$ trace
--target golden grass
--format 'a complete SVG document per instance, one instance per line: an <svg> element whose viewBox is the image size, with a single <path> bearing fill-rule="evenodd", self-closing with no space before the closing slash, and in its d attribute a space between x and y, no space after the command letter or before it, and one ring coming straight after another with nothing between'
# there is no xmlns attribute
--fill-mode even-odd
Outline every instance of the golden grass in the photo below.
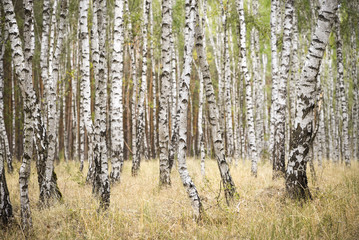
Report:
<svg viewBox="0 0 359 240"><path fill-rule="evenodd" d="M158 189L159 178L158 161L142 161L140 175L135 178L131 177L131 162L125 162L121 183L111 187L111 206L106 213L97 213L98 203L91 195L92 187L85 184L85 173L78 172L79 164L74 162L62 163L56 166L59 186L63 194L63 201L49 209L41 210L37 207L38 189L36 171L33 163L30 186L30 197L33 221L33 229L30 239L359 239L359 163L353 163L351 168L325 163L323 169L317 168L318 182L314 183L310 180L310 186L314 199L308 202L298 202L287 199L284 194L284 179L272 180L270 163L261 163L259 167L258 178L251 177L249 162L230 169L240 197L231 207L226 207L223 192L219 195L220 184L218 169L215 161L209 159L206 163L207 178L203 179L200 173L199 161L191 158L188 162L190 172L202 199L206 215L201 222L197 223L193 221L190 203L176 170L172 174L172 187L165 189ZM15 217L13 227L0 232L0 239L20 239L24 237L19 227L20 217L18 174L19 165L17 162L15 174L6 175Z"/></svg>

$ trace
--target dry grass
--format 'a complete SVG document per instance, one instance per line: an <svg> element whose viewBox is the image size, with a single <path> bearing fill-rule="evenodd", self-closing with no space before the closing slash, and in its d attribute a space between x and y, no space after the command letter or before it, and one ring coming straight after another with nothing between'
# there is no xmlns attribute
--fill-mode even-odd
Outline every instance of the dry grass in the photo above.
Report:
<svg viewBox="0 0 359 240"><path fill-rule="evenodd" d="M172 187L160 190L158 186L159 178L158 161L142 162L140 175L134 179L130 174L130 162L126 162L121 183L111 187L111 207L106 213L97 213L98 203L91 195L91 186L85 185L85 174L78 171L79 165L73 162L65 163L55 166L59 179L59 185L64 197L62 202L49 209L41 210L37 207L38 195L37 178L34 165L32 171L30 189L33 223L32 239L359 239L359 164L354 162L350 169L343 166L326 163L323 169L317 168L318 179L317 183L309 182L314 198L311 202L298 202L287 199L284 195L284 180L272 180L270 164L260 163L258 178L251 177L249 163L232 168L231 172L240 196L230 208L225 205L223 193L219 195L220 186L218 168L215 161L209 159L206 164L207 178L203 179L200 174L199 161L191 159L188 163L190 172L201 196L205 210L205 217L198 224L193 221L190 203L176 171L172 173ZM20 239L24 237L18 225L20 221L19 201L18 172L7 176L8 184L15 215L15 226L0 233L0 239Z"/></svg>

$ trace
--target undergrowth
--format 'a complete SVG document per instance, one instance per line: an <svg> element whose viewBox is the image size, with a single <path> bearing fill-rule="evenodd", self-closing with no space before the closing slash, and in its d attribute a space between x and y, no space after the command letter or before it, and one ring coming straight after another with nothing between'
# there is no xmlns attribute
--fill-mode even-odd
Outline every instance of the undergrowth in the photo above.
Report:
<svg viewBox="0 0 359 240"><path fill-rule="evenodd" d="M235 182L238 198L228 207L224 198L223 188L221 193L219 172L215 160L206 160L206 178L202 177L198 160L191 158L188 162L190 173L199 192L205 212L203 218L197 223L193 219L190 203L175 168L171 174L172 187L159 189L159 160L145 161L141 162L141 171L137 177L131 177L131 163L126 161L120 183L111 186L111 205L107 212L98 213L99 202L91 196L92 187L86 183L86 171L80 172L78 163L72 161L62 162L56 166L59 186L63 195L63 200L48 209L40 209L37 205L39 192L35 166L33 165L29 187L33 226L30 239L359 239L359 163L353 163L351 168L326 162L323 168L316 167L317 181L313 182L308 171L311 192L314 200L306 202L294 201L286 198L283 179L272 180L271 163L261 163L257 178L250 176L250 162L231 167L231 173ZM7 181L14 212L13 224L8 229L0 231L0 239L20 239L25 237L20 228L20 210L18 176L19 163L15 163L16 171L11 175L7 174Z"/></svg>

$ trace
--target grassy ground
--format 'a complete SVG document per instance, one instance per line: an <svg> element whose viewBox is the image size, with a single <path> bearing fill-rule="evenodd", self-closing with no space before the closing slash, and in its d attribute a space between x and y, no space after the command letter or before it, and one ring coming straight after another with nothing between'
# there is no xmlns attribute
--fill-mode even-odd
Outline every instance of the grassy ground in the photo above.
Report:
<svg viewBox="0 0 359 240"><path fill-rule="evenodd" d="M85 184L85 173L78 172L79 164L72 162L56 165L59 186L63 194L63 202L55 205L49 209L41 210L37 207L38 195L37 177L33 163L30 186L30 197L33 221L32 239L359 239L359 163L353 163L350 169L343 166L326 163L322 169L317 168L318 181L314 183L310 178L310 186L314 199L309 202L301 203L287 199L284 194L284 181L281 179L273 181L271 175L271 167L269 163L260 163L258 178L251 177L249 162L232 168L231 172L240 196L230 208L226 206L223 193L219 194L220 189L218 168L215 161L209 159L206 163L207 178L203 179L200 173L199 160L188 160L189 169L202 199L206 215L200 223L193 222L190 204L176 169L172 174L172 187L160 190L158 186L159 178L158 161L142 162L140 175L135 178L131 177L130 162L125 162L121 183L111 187L111 207L105 214L97 214L98 203L91 195L91 186ZM16 221L12 228L0 232L0 239L20 239L24 237L19 227L20 215L18 176L19 164L16 164L16 173L7 176L9 191Z"/></svg>

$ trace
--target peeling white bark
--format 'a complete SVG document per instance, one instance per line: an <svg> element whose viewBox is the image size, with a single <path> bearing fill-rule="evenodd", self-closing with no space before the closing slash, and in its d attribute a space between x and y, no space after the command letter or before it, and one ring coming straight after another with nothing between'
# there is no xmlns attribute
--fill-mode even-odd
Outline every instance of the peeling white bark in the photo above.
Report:
<svg viewBox="0 0 359 240"><path fill-rule="evenodd" d="M100 198L100 208L105 210L109 207L110 201L110 188L108 172L108 161L106 139L106 121L107 99L107 78L106 45L105 46L106 38L106 30L107 24L106 13L107 9L105 0L94 0L93 4L94 14L94 19L98 20L93 22L92 29L93 33L97 33L94 38L98 37L97 45L93 45L93 49L99 53L98 58L98 64L94 64L95 69L96 89L95 113L94 136L94 169L93 193Z"/></svg>
<svg viewBox="0 0 359 240"><path fill-rule="evenodd" d="M6 153L8 154L7 159L11 158L9 146L5 144L3 145L2 143L7 141L7 137L6 135L3 114L4 107L3 102L3 97L4 75L3 62L5 50L5 42L7 38L7 30L5 34L3 34L0 29L0 43L1 47L0 52L0 226L3 227L9 224L13 215L12 210L12 206L10 201L10 197L6 181L5 170L5 165ZM8 167L8 172L12 166L11 163ZM2 20L2 14L0 11L0 17Z"/></svg>
<svg viewBox="0 0 359 240"><path fill-rule="evenodd" d="M325 48L328 42L331 29L335 16L337 5L338 7L337 0L328 0L323 3L318 15L318 19L313 36L300 79L298 83L297 96L297 107L294 127L292 133L292 137L290 145L290 151L288 165L286 175L286 188L290 197L295 198L305 198L311 197L308 186L306 171L306 159L310 149L313 140L314 126L314 117L313 110L316 106L314 107L316 90L316 78L318 74L322 58L324 54Z"/></svg>
<svg viewBox="0 0 359 240"><path fill-rule="evenodd" d="M204 82L205 93L208 106L208 119L209 123L214 146L214 153L216 158L220 173L221 178L224 188L225 195L228 205L236 193L236 189L230 173L228 163L227 163L224 151L224 145L222 137L222 132L219 125L219 113L218 109L215 95L210 74L209 65L207 59L206 52L206 48L204 40L204 34L198 19L198 23L196 26L196 48Z"/></svg>
<svg viewBox="0 0 359 240"><path fill-rule="evenodd" d="M48 200L52 197L55 192L53 192L56 187L52 185L57 183L52 181L53 177L55 156L56 150L55 151L56 144L56 140L58 135L57 128L57 122L58 122L56 106L56 97L57 99L56 88L58 83L59 75L60 54L61 54L63 38L65 34L64 27L65 24L66 14L65 6L61 6L62 10L60 16L59 28L57 30L57 43L55 47L55 51L52 62L48 65L52 72L48 77L49 84L48 95L47 94L48 112L48 156L45 163L44 181L42 183L40 189L40 195L43 199L43 202L47 204ZM56 31L53 27L52 32ZM56 9L56 0L54 6ZM53 18L57 18L54 15Z"/></svg>
<svg viewBox="0 0 359 240"><path fill-rule="evenodd" d="M202 208L201 201L196 188L190 176L187 168L186 159L186 154L188 145L187 140L187 119L189 95L190 81L192 66L192 62L193 58L192 53L194 45L195 40L194 35L196 19L196 0L185 0L185 16L186 16L184 33L185 37L184 58L183 70L181 77L179 91L179 108L178 112L179 118L178 159L178 170L183 184L191 201L192 206L195 218L198 219L201 217Z"/></svg>
<svg viewBox="0 0 359 240"><path fill-rule="evenodd" d="M4 110L3 97L4 75L3 63L3 59L5 51L5 41L6 41L8 37L8 33L5 29L6 32L4 34L0 32L1 33L0 40L0 47L1 45L0 54L0 137L0 149L2 149L2 154L1 152L4 163L6 158L6 160L9 174L13 172L12 160L12 156L11 151L9 145L9 141L7 137L5 126L4 118L3 114ZM0 17L1 19L2 15L0 12ZM4 178L5 180L5 175Z"/></svg>
<svg viewBox="0 0 359 240"><path fill-rule="evenodd" d="M287 84L288 79L289 75L290 66L290 62L292 43L293 16L294 12L294 4L293 0L287 0L285 7L284 32L283 30L283 46L281 58L280 72L280 76L279 80L277 84L277 92L276 96L274 96L272 105L274 116L274 135L273 158L273 178L277 177L280 175L284 175L285 171L285 141L286 135L285 131L286 127L286 118Z"/></svg>
<svg viewBox="0 0 359 240"><path fill-rule="evenodd" d="M341 34L340 25L339 14L336 18L336 35L337 39L336 43L337 49L337 66L338 76L337 80L339 85L339 93L338 95L342 113L341 115L342 125L342 143L344 155L344 158L346 166L350 166L351 162L350 161L349 136L349 131L348 108L348 104L345 90L344 77L343 54Z"/></svg>
<svg viewBox="0 0 359 240"><path fill-rule="evenodd" d="M161 54L162 58L162 72L160 80L161 80L160 96L159 109L159 122L158 126L159 130L159 142L160 172L160 185L170 185L171 183L170 177L169 148L169 124L168 107L170 87L171 59L171 54L170 41L172 33L171 28L172 22L171 9L172 7L171 0L162 0L162 30L161 34L162 44ZM174 125L174 122L171 123Z"/></svg>
<svg viewBox="0 0 359 240"><path fill-rule="evenodd" d="M93 147L93 125L91 117L91 100L90 77L90 50L89 41L88 22L88 18L89 0L80 0L79 4L80 12L79 16L80 20L80 31L81 53L80 74L81 72L80 93L81 97L80 101L80 116L82 117L80 125L81 131L80 159L81 165L83 165L85 154L84 152L85 136L84 132L86 128L88 139L88 152L89 168L89 172L87 180L91 182L93 170L93 158L92 153Z"/></svg>
<svg viewBox="0 0 359 240"><path fill-rule="evenodd" d="M112 162L111 181L120 181L120 174L123 163L123 149L124 145L123 138L124 140L123 125L123 100L122 94L123 72L123 44L124 40L123 33L123 0L116 0L115 3L114 37L113 52L113 56L111 69L112 73L111 100L112 107L111 108L111 131L112 139L111 137L112 149Z"/></svg>
<svg viewBox="0 0 359 240"><path fill-rule="evenodd" d="M143 14L142 37L143 44L142 55L142 71L141 84L139 94L139 98L137 107L138 115L136 120L137 122L135 149L136 149L132 164L132 176L137 176L140 167L141 155L141 144L145 135L145 98L147 86L147 37L147 33L149 13L150 1L148 0L144 0L143 7Z"/></svg>
<svg viewBox="0 0 359 240"><path fill-rule="evenodd" d="M247 66L246 40L246 28L244 16L243 0L237 0L237 10L239 14L240 28L240 41L241 63L241 74L244 75L245 80L246 96L246 108L247 112L246 112L248 131L249 145L251 152L251 171L252 175L257 176L257 164L258 160L257 153L255 133L254 127L253 112L253 104L252 97L251 82Z"/></svg>
<svg viewBox="0 0 359 240"><path fill-rule="evenodd" d="M25 47L26 57L23 51L16 20L13 5L11 0L5 0L3 3L5 15L6 26L8 29L12 50L12 58L14 63L15 73L16 74L20 85L21 91L24 101L25 122L24 123L24 150L21 167L19 173L20 198L21 212L21 223L24 230L26 233L32 226L32 221L29 201L28 184L30 173L30 166L32 154L33 135L34 131L33 126L33 118L34 98L36 97L31 80L32 76L31 65L32 53L34 44L33 39L34 34L33 30L32 11L32 1L26 1L25 4L26 24L24 27Z"/></svg>

